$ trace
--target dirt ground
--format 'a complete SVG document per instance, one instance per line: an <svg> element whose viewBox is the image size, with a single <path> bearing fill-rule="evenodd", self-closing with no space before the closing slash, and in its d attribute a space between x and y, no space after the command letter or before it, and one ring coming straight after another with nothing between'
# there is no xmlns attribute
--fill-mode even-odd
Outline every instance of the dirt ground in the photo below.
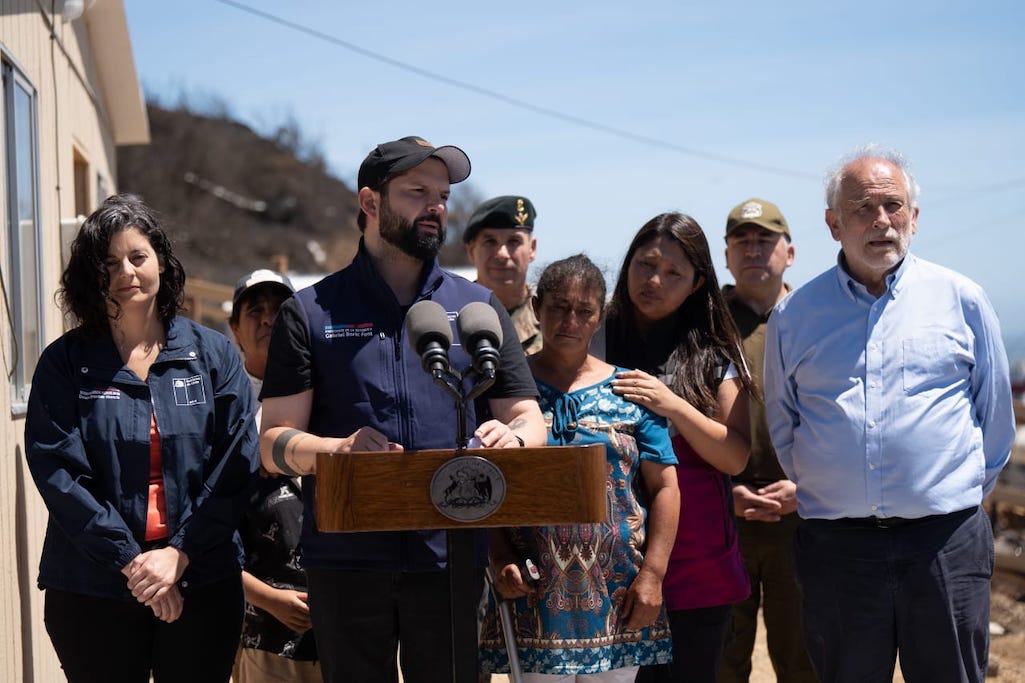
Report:
<svg viewBox="0 0 1025 683"><path fill-rule="evenodd" d="M991 636L990 669L986 683L1025 683L1025 576L1015 576L1008 574L998 574L993 582L991 621L1006 630L1005 634ZM777 683L767 652L764 626L760 625L752 660L752 674L748 683ZM509 683L509 678L504 675L493 675L491 683ZM893 679L894 683L905 683L899 669Z"/></svg>
<svg viewBox="0 0 1025 683"><path fill-rule="evenodd" d="M986 683L1025 683L1025 575L998 571L993 580L991 611L991 622L1005 631L1002 635L991 635L989 670ZM752 661L753 670L749 683L777 683L767 652L764 625L760 624ZM494 675L491 683L509 683L508 676ZM894 678L894 683L904 683L904 679L898 670Z"/></svg>
<svg viewBox="0 0 1025 683"><path fill-rule="evenodd" d="M1003 635L992 635L990 643L990 657L987 683L1025 683L1025 576L999 573L994 579L991 597L991 623L999 625L1005 631ZM752 673L749 683L776 683L776 678L767 653L764 628L760 627L752 660ZM894 683L905 683L899 668L893 679Z"/></svg>
<svg viewBox="0 0 1025 683"><path fill-rule="evenodd" d="M991 635L989 675L988 680L997 683L1020 683L1025 681L1025 507L1018 505L1000 505L998 511L995 532L995 543L998 560L998 568L992 583L991 621L1002 634Z"/></svg>
<svg viewBox="0 0 1025 683"><path fill-rule="evenodd" d="M994 579L992 597L991 622L1007 630L1004 635L992 635L990 649L990 663L988 680L997 683L1022 683L1025 679L1025 576L1015 576L999 574Z"/></svg>
<svg viewBox="0 0 1025 683"><path fill-rule="evenodd" d="M1000 568L1000 562L992 582L990 659L987 683L1025 683L1025 572ZM1025 557L1025 506L1001 506L996 527L996 544L998 551L1020 559ZM764 624L760 622L752 662L752 674L748 683L777 683L767 652ZM493 675L491 683L510 683L507 675ZM898 667L892 683L905 683Z"/></svg>

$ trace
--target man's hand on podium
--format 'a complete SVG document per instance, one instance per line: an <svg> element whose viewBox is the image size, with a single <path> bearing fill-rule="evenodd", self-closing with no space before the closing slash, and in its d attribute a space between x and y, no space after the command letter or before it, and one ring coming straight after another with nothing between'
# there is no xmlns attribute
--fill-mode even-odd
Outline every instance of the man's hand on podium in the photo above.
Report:
<svg viewBox="0 0 1025 683"><path fill-rule="evenodd" d="M524 442L512 429L510 425L505 424L497 420L492 419L481 424L473 433L473 437L477 439L481 448L510 448L523 446Z"/></svg>
<svg viewBox="0 0 1025 683"><path fill-rule="evenodd" d="M333 450L337 453L360 451L403 451L404 447L400 444L388 440L386 436L372 427L362 427L348 437L343 439L341 444Z"/></svg>
<svg viewBox="0 0 1025 683"><path fill-rule="evenodd" d="M304 475L316 474L316 458L318 452L339 453L363 451L404 451L403 445L389 441L385 435L371 427L360 428L347 437L339 438L320 437L292 427L275 427L265 430L261 436L261 462L268 471L294 477Z"/></svg>

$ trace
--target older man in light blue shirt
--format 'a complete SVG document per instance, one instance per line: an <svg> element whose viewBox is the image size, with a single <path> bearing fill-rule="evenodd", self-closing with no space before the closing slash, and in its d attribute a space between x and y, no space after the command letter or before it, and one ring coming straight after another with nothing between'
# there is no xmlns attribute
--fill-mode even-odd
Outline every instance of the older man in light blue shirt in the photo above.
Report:
<svg viewBox="0 0 1025 683"><path fill-rule="evenodd" d="M1014 432L1008 365L996 317L984 292L970 279L907 253L918 219L917 186L900 154L868 147L848 158L828 179L826 221L842 248L836 265L779 303L768 322L764 374L766 409L772 440L785 473L797 484L798 511L803 520L794 541L806 641L817 672L824 681L891 680L897 651L908 681L984 681L988 654L989 581L992 571L992 533L980 505L1010 455Z"/></svg>

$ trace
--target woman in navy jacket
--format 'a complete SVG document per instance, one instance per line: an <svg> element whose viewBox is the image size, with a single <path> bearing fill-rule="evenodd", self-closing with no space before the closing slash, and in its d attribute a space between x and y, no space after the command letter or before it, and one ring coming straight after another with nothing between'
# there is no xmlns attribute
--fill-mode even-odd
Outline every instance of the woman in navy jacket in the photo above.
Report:
<svg viewBox="0 0 1025 683"><path fill-rule="evenodd" d="M45 590L45 625L69 681L162 681L227 681L240 635L243 605L237 525L259 460L251 389L237 352L225 336L177 316L183 301L185 273L151 210L135 197L114 195L86 220L74 241L58 295L64 310L79 324L44 350L35 371L26 420L27 463L50 514L40 563L39 586Z"/></svg>

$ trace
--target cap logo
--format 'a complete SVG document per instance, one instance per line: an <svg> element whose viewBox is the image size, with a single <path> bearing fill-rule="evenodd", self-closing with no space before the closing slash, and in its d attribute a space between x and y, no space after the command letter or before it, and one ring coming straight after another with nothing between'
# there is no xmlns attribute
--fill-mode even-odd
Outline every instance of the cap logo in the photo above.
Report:
<svg viewBox="0 0 1025 683"><path fill-rule="evenodd" d="M742 207L740 215L742 219L747 219L760 218L763 214L763 209L760 203L751 201L747 203Z"/></svg>
<svg viewBox="0 0 1025 683"><path fill-rule="evenodd" d="M249 278L245 281L245 287L250 287L256 284L267 282L283 283L282 278L272 271L265 269L260 269L250 274Z"/></svg>
<svg viewBox="0 0 1025 683"><path fill-rule="evenodd" d="M525 210L523 198L518 198L517 201L515 219L521 227L525 224L529 217L528 213Z"/></svg>
<svg viewBox="0 0 1025 683"><path fill-rule="evenodd" d="M432 144L424 140L419 138L415 138L415 143L420 146L424 147L433 148Z"/></svg>

